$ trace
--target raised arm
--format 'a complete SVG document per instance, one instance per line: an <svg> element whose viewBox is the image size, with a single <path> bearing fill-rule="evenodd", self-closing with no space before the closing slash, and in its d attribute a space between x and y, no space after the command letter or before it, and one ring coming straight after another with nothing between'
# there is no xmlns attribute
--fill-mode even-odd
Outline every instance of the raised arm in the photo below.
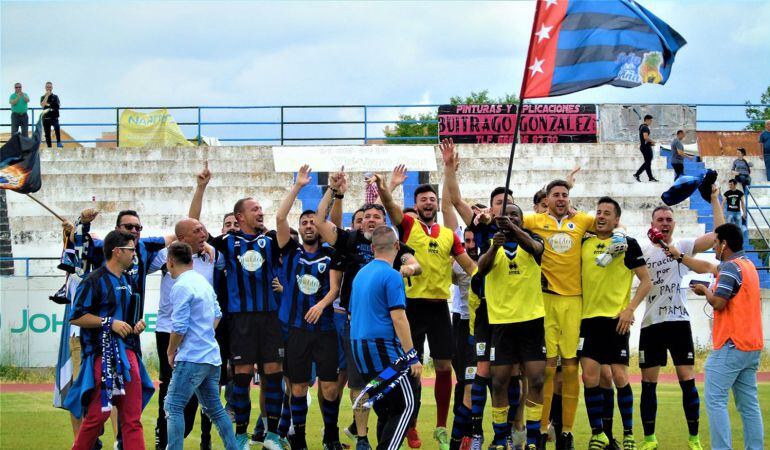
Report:
<svg viewBox="0 0 770 450"><path fill-rule="evenodd" d="M717 276L719 266L708 261L702 260L686 254L682 254L674 245L668 247L668 253L673 259L677 260L681 257L681 263L693 271L699 274L710 273ZM713 246L714 240L711 241L711 246ZM706 236L713 233L708 233Z"/></svg>
<svg viewBox="0 0 770 450"><path fill-rule="evenodd" d="M329 189L327 189L318 206L315 222L320 235L324 241L330 245L334 245L337 241L337 236L336 227L326 219L337 200L333 196L334 192L340 189L344 173L341 171L330 176L329 183Z"/></svg>
<svg viewBox="0 0 770 450"><path fill-rule="evenodd" d="M456 231L458 227L458 223L456 214L450 197L448 194L449 191L447 187L446 176L444 178L442 191L441 202L441 208L444 226L448 228L453 231Z"/></svg>
<svg viewBox="0 0 770 450"><path fill-rule="evenodd" d="M383 176L374 173L372 180L377 185L380 198L391 220L391 223L395 226L400 225L403 220L403 212L401 207L395 203L390 192L386 186Z"/></svg>
<svg viewBox="0 0 770 450"><path fill-rule="evenodd" d="M720 203L719 194L719 190L716 184L712 185L711 200L712 210L714 221L714 229L725 223L724 214ZM716 236L714 232L710 232L701 236L694 241L693 254L701 253L708 250L713 247L714 241Z"/></svg>
<svg viewBox="0 0 770 450"><path fill-rule="evenodd" d="M290 231L290 227L288 221L288 215L294 202L302 188L310 183L310 174L312 170L308 165L303 165L299 170L297 174L295 183L287 194L282 200L276 214L276 231L279 248L284 248L291 238Z"/></svg>
<svg viewBox="0 0 770 450"><path fill-rule="evenodd" d="M441 144L440 148L444 165L444 191L442 194L449 197L450 201L461 218L466 225L470 225L473 217L473 212L470 205L462 200L459 184L457 180L457 169L459 166L459 157L456 152L454 144L452 139L444 139Z"/></svg>
<svg viewBox="0 0 770 450"><path fill-rule="evenodd" d="M198 220L200 220L201 211L202 209L202 203L205 190L210 180L212 175L208 167L208 162L206 159L203 170L196 175L196 188L188 213L188 217Z"/></svg>
<svg viewBox="0 0 770 450"><path fill-rule="evenodd" d="M531 235L515 224L507 217L497 217L496 222L499 229L512 236L515 241L528 253L532 255L539 263L544 251L544 246L542 242Z"/></svg>
<svg viewBox="0 0 770 450"><path fill-rule="evenodd" d="M480 277L484 277L492 270L495 258L498 250L505 242L505 235L498 231L493 237L491 245L483 255L478 259L478 273Z"/></svg>
<svg viewBox="0 0 770 450"><path fill-rule="evenodd" d="M337 175L342 177L336 189L335 198L330 215L330 220L336 227L341 228L343 227L343 199L348 187L347 177L342 171ZM341 169L344 170L344 165Z"/></svg>
<svg viewBox="0 0 770 450"><path fill-rule="evenodd" d="M576 178L576 174L581 170L581 166L576 166L569 174L566 181L567 181L568 187L570 189L574 188Z"/></svg>

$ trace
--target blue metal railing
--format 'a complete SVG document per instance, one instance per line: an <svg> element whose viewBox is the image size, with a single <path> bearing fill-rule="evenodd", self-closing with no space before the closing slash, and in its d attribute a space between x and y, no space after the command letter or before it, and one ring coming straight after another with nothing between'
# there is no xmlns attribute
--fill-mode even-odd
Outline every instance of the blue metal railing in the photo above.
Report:
<svg viewBox="0 0 770 450"><path fill-rule="evenodd" d="M31 277L30 272L31 261L57 261L61 259L57 257L0 257L0 263L9 261L13 262L18 261L23 261L25 270L24 277L28 278ZM18 275L13 274L17 277Z"/></svg>
<svg viewBox="0 0 770 450"><path fill-rule="evenodd" d="M65 107L60 110L77 114L100 115L107 111L114 111L114 118L107 121L102 117L91 121L63 122L60 126L72 129L100 127L115 133L115 138L62 140L63 143L120 143L120 115L123 110L145 110L166 109L174 111L181 117L189 116L189 120L182 119L176 123L186 130L194 129L197 137L191 140L201 144L204 134L223 135L218 141L238 143L254 142L286 144L308 142L346 142L355 141L367 144L371 141L417 141L436 142L438 135L406 136L386 136L381 128L378 134L373 134L369 127L386 125L435 124L439 122L434 119L401 120L401 114L422 109L434 115L438 104L374 104L369 105L282 105L226 106L120 107ZM696 119L696 127L718 124L738 125L759 122L743 118L747 105L727 103L699 103L687 105L699 108L699 114L712 117L702 111L718 108L717 118ZM287 117L290 113L307 112L315 110L325 111L322 117L313 120L305 118L293 120ZM244 125L258 130L257 135L241 137L232 136L230 127L243 127ZM231 113L236 111L240 114L267 114L267 116L252 120L244 117L234 117ZM39 117L41 108L30 108L31 118L30 126L34 132L36 113ZM339 117L340 113L357 115L358 119L332 120ZM729 117L721 113L732 109L741 109L729 113ZM223 113L229 116L218 120L214 117ZM770 104L756 104L752 107L770 107ZM10 127L10 123L0 123L0 127ZM312 127L323 127L322 133ZM0 111L10 111L10 108L0 108ZM298 133L290 135L289 130ZM337 110L330 114L328 110ZM352 133L349 127L354 127Z"/></svg>

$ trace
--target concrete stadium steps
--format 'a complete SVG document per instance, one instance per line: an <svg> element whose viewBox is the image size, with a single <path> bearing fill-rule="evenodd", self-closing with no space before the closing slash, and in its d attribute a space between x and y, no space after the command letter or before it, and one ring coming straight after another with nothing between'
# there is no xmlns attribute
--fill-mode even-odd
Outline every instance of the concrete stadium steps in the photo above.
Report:
<svg viewBox="0 0 770 450"><path fill-rule="evenodd" d="M265 211L265 224L272 228L275 223L275 210L293 182L293 173L275 173L271 146L249 147L123 148L81 148L58 152L42 152L43 187L36 196L72 221L83 208L96 207L103 212L93 225L93 230L102 236L112 229L117 212L123 209L136 209L142 217L144 237L171 234L175 222L186 215L195 187L195 176L207 160L214 175L204 198L202 218L213 234L219 233L224 213L230 212L236 199L248 196L257 197ZM518 146L513 168L512 187L517 202L527 211L531 210L531 196L553 178L565 178L576 165L582 166L572 193L572 202L579 210L594 211L596 198L609 194L619 201L624 209L623 222L632 236L643 238L649 226L649 211L660 203L660 195L673 182L673 171L666 169L666 158L654 158L653 169L661 183L637 183L631 176L642 160L635 144L524 144ZM59 256L61 242L60 226L57 220L25 196L10 192L7 199L14 256ZM470 202L488 203L489 191L504 183L510 146L506 145L457 145L461 161L459 177L463 197ZM677 206L678 235L693 236L703 232L704 226L686 202ZM362 173L353 173L343 206L347 217L363 203L365 187ZM323 188L311 186L305 189L293 208L289 220L294 227L303 208L314 208ZM443 166L440 153L437 147L435 153L438 169L429 176L430 182L441 186ZM405 186L409 198L417 182L414 173ZM399 203L403 201L403 190L399 188L393 195ZM300 151L300 148L290 147L284 151Z"/></svg>

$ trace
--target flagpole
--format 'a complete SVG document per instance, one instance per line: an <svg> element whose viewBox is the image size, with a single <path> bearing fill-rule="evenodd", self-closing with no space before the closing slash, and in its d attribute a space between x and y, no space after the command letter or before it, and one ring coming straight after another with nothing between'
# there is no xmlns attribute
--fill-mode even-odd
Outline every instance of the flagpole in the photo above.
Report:
<svg viewBox="0 0 770 450"><path fill-rule="evenodd" d="M508 164L503 201L501 212L501 216L506 216L505 212L506 208L512 172L512 166L516 148L522 115L522 111L527 79L527 67L532 51L533 37L536 30L536 24L540 9L541 1L537 0L535 13L533 17L532 28L529 45L522 77L522 82L520 88L519 101L517 111L517 115L511 147Z"/></svg>
<svg viewBox="0 0 770 450"><path fill-rule="evenodd" d="M523 98L521 97L522 89L520 93L518 106L517 109L517 115L508 163L503 203L500 215L504 217L507 204L508 194L512 173L512 166L516 148L516 144L522 115ZM526 66L525 68L525 77L526 75Z"/></svg>
<svg viewBox="0 0 770 450"><path fill-rule="evenodd" d="M28 197L37 203L45 209L63 223L67 221L66 220L55 212L45 204L30 194L26 194Z"/></svg>

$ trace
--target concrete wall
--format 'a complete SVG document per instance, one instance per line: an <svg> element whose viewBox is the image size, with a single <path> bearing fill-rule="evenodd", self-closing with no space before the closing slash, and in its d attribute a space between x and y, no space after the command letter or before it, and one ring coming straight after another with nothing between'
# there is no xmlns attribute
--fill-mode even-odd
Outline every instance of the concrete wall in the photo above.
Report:
<svg viewBox="0 0 770 450"><path fill-rule="evenodd" d="M651 129L651 136L653 140L667 147L675 136L677 129L683 129L688 133L684 143L695 143L695 136L697 111L695 107L680 105L623 105L603 104L598 107L599 135L599 142L627 142L639 144L638 129L645 115L649 114L654 117Z"/></svg>

